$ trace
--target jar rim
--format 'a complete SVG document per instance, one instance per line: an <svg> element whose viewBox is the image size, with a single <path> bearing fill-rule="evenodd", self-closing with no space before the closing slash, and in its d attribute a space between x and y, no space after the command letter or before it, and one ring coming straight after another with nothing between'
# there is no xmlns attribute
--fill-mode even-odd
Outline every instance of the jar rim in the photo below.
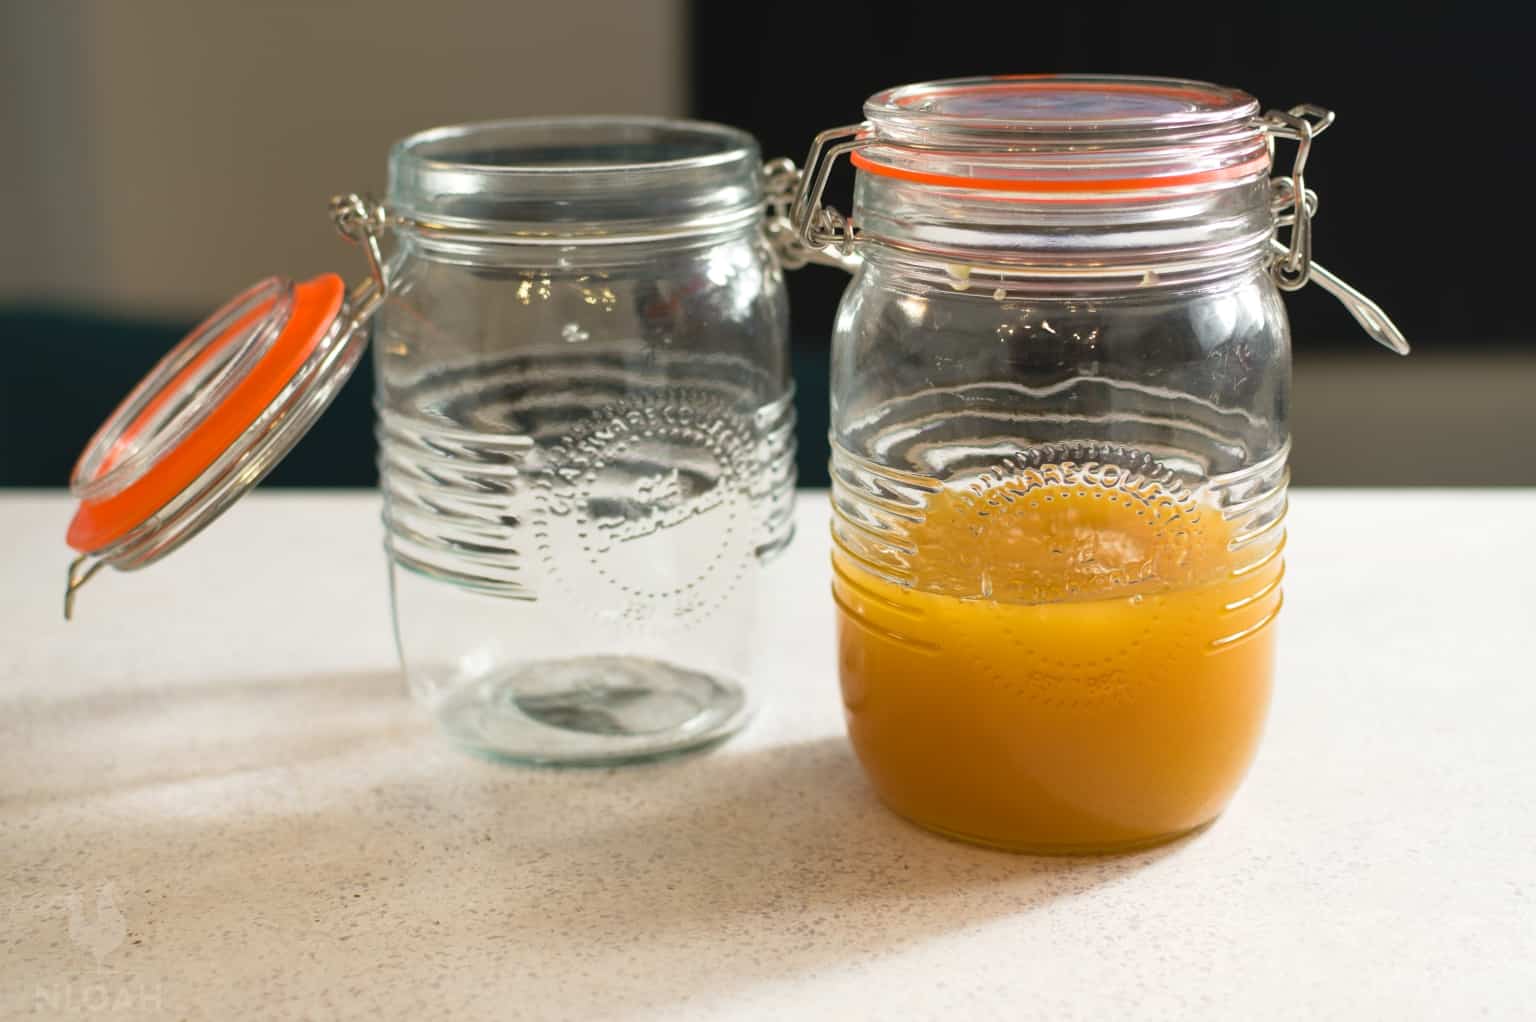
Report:
<svg viewBox="0 0 1536 1022"><path fill-rule="evenodd" d="M445 126L419 132L397 142L391 149L387 205L394 214L442 227L504 235L510 240L579 236L612 237L705 230L742 219L762 204L760 153L754 137L738 129L707 122L643 116L580 116L549 118L519 118Z"/></svg>
<svg viewBox="0 0 1536 1022"><path fill-rule="evenodd" d="M706 122L637 115L629 116L586 115L563 117L512 118L438 126L415 133L393 144L392 158L407 157L434 168L498 174L556 174L629 173L641 170L687 170L740 160L745 152L756 149L756 142L748 133L733 127ZM453 145L462 143L514 145L525 144L531 157L542 151L550 155L550 144L628 145L645 144L660 148L668 143L662 136L667 131L675 136L671 144L678 145L691 141L712 147L694 154L630 160L592 160L588 162L542 162L528 157L521 162L489 162L483 159L441 159Z"/></svg>

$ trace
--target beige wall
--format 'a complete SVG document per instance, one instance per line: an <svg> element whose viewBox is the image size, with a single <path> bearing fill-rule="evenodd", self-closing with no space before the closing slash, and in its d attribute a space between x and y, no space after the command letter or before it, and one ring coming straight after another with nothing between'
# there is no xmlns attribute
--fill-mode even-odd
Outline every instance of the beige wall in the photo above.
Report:
<svg viewBox="0 0 1536 1022"><path fill-rule="evenodd" d="M1536 352L1531 348L1498 352L1472 347L1453 353L1415 354L1403 359L1376 348L1361 335L1353 352L1313 353L1302 342L1297 355L1292 413L1292 469L1298 485L1507 485L1536 486Z"/></svg>
<svg viewBox="0 0 1536 1022"><path fill-rule="evenodd" d="M31 297L96 301L115 311L184 315L199 312L264 274L300 276L331 268L360 275L364 263L328 226L325 201L335 191L382 190L387 147L397 137L439 123L519 115L616 112L676 114L685 110L686 44L682 0L614 0L566 3L507 0L0 0L0 128L23 156L1 160L0 190L25 211L0 266L0 298Z"/></svg>

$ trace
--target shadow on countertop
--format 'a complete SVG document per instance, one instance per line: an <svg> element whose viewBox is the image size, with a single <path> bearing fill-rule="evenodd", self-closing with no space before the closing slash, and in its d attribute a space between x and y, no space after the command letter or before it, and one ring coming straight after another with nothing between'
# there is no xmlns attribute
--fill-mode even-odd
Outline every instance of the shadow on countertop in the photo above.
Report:
<svg viewBox="0 0 1536 1022"><path fill-rule="evenodd" d="M49 940L59 912L43 895L114 879L133 941L112 954L116 972L163 985L168 1003L207 1004L231 988L253 1001L307 1003L343 982L351 1014L434 1015L468 1004L560 1005L572 1017L608 1017L646 1009L663 1013L865 960L1073 899L1191 847L1191 840L1114 859L1038 859L956 844L904 823L876 802L841 735L753 749L728 746L712 754L617 770L518 769L486 763L451 748L382 675L208 684L116 701L82 754L60 763L81 714L48 711L36 719L30 748L12 750L32 772L91 776L95 758L112 783L54 786L57 798L0 799L20 899L13 930L23 954L10 965L39 982L58 980L78 954ZM246 724L218 746L189 742L153 758L126 738L149 716L163 726L194 725L224 701Z"/></svg>

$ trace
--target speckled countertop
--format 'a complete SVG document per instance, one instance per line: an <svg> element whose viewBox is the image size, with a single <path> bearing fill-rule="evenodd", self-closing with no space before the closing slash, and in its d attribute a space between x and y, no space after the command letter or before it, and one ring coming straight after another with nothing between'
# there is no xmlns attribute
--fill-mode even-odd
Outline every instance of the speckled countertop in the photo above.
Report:
<svg viewBox="0 0 1536 1022"><path fill-rule="evenodd" d="M58 618L68 503L59 495L0 496L6 544L0 613L0 1016L688 1019L695 1018L1530 1018L1536 984L1536 491L1381 491L1296 493L1278 700L1260 761L1227 817L1201 836L1152 852L1105 860L1037 860L953 844L910 827L876 804L842 740L825 585L825 498L803 498L798 544L779 564L763 714L741 737L705 756L614 772L529 771L474 760L439 740L401 690L391 648L375 496L258 494L169 561L136 576L107 573L86 590L74 625Z"/></svg>

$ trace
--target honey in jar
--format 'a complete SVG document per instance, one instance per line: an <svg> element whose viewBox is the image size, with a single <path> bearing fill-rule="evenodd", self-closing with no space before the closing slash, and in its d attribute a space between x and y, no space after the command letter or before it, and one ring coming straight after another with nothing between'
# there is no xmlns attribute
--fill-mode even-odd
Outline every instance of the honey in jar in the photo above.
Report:
<svg viewBox="0 0 1536 1022"><path fill-rule="evenodd" d="M1068 854L1128 849L1165 841L1210 822L1230 799L1254 755L1270 698L1275 618L1280 608L1281 542L1274 530L1238 536L1220 511L1168 485L1114 469L1067 465L1006 480L985 479L939 488L905 528L906 577L876 570L841 545L833 553L841 683L852 743L878 793L891 808L923 826L964 839L1026 851Z"/></svg>

